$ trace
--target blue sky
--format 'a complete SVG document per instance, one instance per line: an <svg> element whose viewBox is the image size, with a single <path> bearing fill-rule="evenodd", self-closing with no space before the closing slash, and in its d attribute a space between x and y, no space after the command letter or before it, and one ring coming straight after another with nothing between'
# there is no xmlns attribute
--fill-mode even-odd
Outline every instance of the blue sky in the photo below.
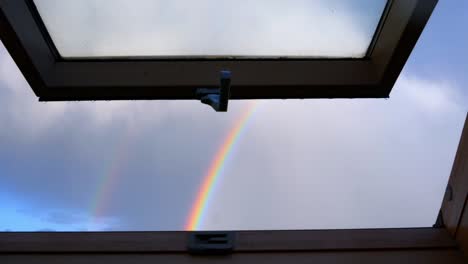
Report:
<svg viewBox="0 0 468 264"><path fill-rule="evenodd" d="M431 78L446 79L458 83L459 88L468 83L468 78L466 74L468 54L464 48L468 45L468 37L463 33L466 28L467 21L466 12L468 9L468 3L463 1L448 0L440 1L419 43L413 53L413 56L405 69L409 73L417 75L426 78Z"/></svg>
<svg viewBox="0 0 468 264"><path fill-rule="evenodd" d="M203 229L314 229L430 226L435 220L449 174L467 110L468 99L466 69L468 37L463 33L468 22L468 3L452 0L441 1L388 100L316 100L262 101L227 165L203 225ZM245 106L243 102L233 102L229 113L220 115L198 102L137 102L39 103L4 48L0 47L0 222L0 230L23 231L58 230L80 231L91 230L178 230L182 229L200 183L224 137ZM114 179L101 187L105 176Z"/></svg>

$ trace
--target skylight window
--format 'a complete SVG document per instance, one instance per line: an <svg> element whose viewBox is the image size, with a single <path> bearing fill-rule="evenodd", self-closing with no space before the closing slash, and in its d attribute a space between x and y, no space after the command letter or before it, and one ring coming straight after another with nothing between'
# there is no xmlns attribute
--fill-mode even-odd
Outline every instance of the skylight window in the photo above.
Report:
<svg viewBox="0 0 468 264"><path fill-rule="evenodd" d="M249 99L379 98L388 98L397 79L435 7L437 0L239 0L169 0L68 0L0 0L0 37L40 101L117 100L197 100L208 102L207 98L223 95L222 103L214 99L209 102L218 111L224 111L230 100ZM222 79L227 85L220 85Z"/></svg>
<svg viewBox="0 0 468 264"><path fill-rule="evenodd" d="M201 57L301 57L324 58L362 58L366 56L388 0L321 0L317 1L305 0L204 0L200 1L180 0L78 0L67 1L59 0L33 0L60 55L65 58L152 57L172 57L176 56Z"/></svg>

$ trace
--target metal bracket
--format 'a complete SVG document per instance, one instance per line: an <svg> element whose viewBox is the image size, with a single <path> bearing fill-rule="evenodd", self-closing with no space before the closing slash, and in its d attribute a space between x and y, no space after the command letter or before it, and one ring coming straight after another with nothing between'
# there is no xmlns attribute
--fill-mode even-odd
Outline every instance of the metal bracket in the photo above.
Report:
<svg viewBox="0 0 468 264"><path fill-rule="evenodd" d="M230 100L231 76L231 71L221 71L220 82L220 88L216 89L203 88L197 89L197 95L200 99L202 103L212 106L215 111L220 112L227 112L228 108L229 98Z"/></svg>
<svg viewBox="0 0 468 264"><path fill-rule="evenodd" d="M189 234L188 248L189 254L202 255L226 255L232 253L234 246L234 240L235 234L232 232L194 232Z"/></svg>

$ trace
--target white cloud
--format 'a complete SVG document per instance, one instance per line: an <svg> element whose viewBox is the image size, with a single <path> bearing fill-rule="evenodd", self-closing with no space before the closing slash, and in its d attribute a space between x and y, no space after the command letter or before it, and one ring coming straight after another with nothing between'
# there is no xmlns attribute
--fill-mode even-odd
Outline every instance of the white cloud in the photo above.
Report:
<svg viewBox="0 0 468 264"><path fill-rule="evenodd" d="M420 80L412 78L407 78L405 77L400 80L399 84L403 87L403 92L416 104L425 112L433 114L436 113L440 113L445 114L449 112L456 112L463 111L463 107L458 103L460 96L454 86L454 85L447 81Z"/></svg>

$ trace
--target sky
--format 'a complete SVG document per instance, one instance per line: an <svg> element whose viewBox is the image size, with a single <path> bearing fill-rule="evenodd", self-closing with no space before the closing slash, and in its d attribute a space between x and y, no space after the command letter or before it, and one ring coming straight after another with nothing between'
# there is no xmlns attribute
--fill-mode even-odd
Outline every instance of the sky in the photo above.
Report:
<svg viewBox="0 0 468 264"><path fill-rule="evenodd" d="M248 229L316 229L427 227L435 222L450 172L468 108L467 46L468 36L463 34L467 20L468 3L452 0L440 2L397 83L389 99L341 100L281 100L259 101L224 166L200 227L204 230ZM251 102L231 101L229 112L220 114L197 101L81 102L39 102L4 47L0 45L0 231L98 231L183 230L201 184L220 147L236 122ZM362 17L351 11L344 16L336 15L336 21L361 21L354 23L335 23L340 26L347 25L354 31L362 28ZM343 35L338 44L344 47L348 43L361 43L363 34Z"/></svg>

